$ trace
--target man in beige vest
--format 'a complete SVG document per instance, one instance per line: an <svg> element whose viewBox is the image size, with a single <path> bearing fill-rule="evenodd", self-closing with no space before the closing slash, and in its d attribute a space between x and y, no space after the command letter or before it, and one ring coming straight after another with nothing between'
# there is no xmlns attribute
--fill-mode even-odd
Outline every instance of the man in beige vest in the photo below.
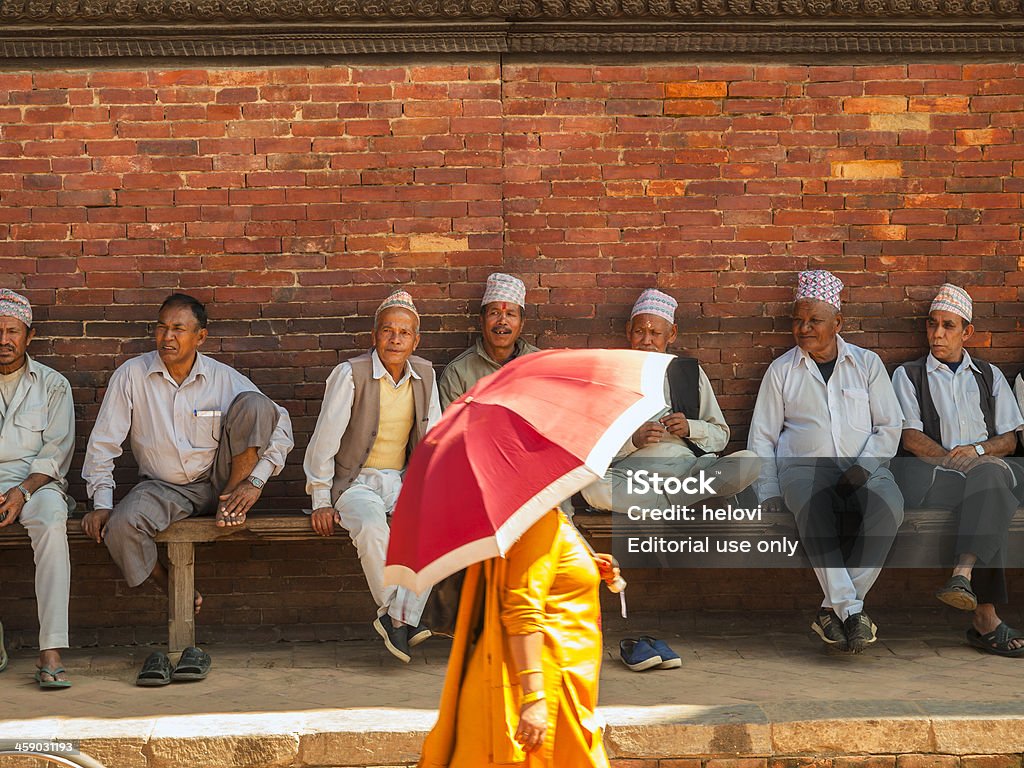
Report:
<svg viewBox="0 0 1024 768"><path fill-rule="evenodd" d="M520 339L524 324L526 287L522 280L511 275L493 272L488 278L481 304L480 315L481 338L472 346L453 359L444 369L438 384L442 407L446 408L481 379L499 370L507 363L523 355L538 351L536 347Z"/></svg>
<svg viewBox="0 0 1024 768"><path fill-rule="evenodd" d="M312 527L319 535L332 536L335 522L351 533L371 594L379 608L373 626L393 655L408 664L411 648L430 637L431 631L419 623L430 589L418 594L401 587L385 586L383 574L390 531L389 522L401 488L405 466L412 449L441 416L432 363L412 354L420 342L418 313L408 292L398 290L386 299L376 311L372 351L338 365L328 378L322 408L305 456L306 491L312 496Z"/></svg>

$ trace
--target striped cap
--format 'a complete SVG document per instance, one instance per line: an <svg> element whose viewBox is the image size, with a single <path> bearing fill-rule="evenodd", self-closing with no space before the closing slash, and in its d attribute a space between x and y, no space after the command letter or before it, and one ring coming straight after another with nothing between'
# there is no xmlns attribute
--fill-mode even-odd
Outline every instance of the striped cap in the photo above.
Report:
<svg viewBox="0 0 1024 768"><path fill-rule="evenodd" d="M33 318L32 309L30 303L27 298L9 289L0 289L0 316L12 317L21 321L27 327L31 327Z"/></svg>
<svg viewBox="0 0 1024 768"><path fill-rule="evenodd" d="M640 314L648 314L660 317L671 323L675 323L674 313L679 303L672 297L665 293L653 288L648 288L643 291L635 303L631 312L630 319Z"/></svg>
<svg viewBox="0 0 1024 768"><path fill-rule="evenodd" d="M493 273L488 277L485 292L481 302L481 307L493 302L505 302L515 304L525 309L525 302L526 288L523 281L512 275L501 273Z"/></svg>
<svg viewBox="0 0 1024 768"><path fill-rule="evenodd" d="M419 315L413 302L411 295L405 290L396 290L385 299L378 308L375 313L375 318L380 315L383 311L393 308L401 308L412 312L419 320Z"/></svg>
<svg viewBox="0 0 1024 768"><path fill-rule="evenodd" d="M964 318L968 323L972 323L973 302L966 290L950 283L945 283L941 287L931 305L929 312L938 310L951 312Z"/></svg>
<svg viewBox="0 0 1024 768"><path fill-rule="evenodd" d="M821 301L832 305L837 311L841 309L840 295L844 285L841 280L828 271L824 270L810 270L799 273L796 294L794 300L811 299Z"/></svg>

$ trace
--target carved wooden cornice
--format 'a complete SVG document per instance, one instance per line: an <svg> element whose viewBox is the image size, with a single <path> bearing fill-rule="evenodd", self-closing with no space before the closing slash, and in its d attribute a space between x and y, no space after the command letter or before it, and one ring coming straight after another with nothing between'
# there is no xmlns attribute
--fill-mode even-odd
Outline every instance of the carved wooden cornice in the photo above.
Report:
<svg viewBox="0 0 1024 768"><path fill-rule="evenodd" d="M567 53L820 54L980 54L1008 56L1024 52L1024 0L0 0L0 58L175 57L428 53Z"/></svg>

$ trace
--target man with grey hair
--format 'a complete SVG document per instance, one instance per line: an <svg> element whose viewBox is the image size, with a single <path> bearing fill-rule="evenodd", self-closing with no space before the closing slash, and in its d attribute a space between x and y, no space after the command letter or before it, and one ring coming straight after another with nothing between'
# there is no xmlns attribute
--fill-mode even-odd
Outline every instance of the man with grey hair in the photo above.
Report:
<svg viewBox="0 0 1024 768"><path fill-rule="evenodd" d="M811 627L828 646L856 654L877 639L876 626L864 610L864 599L876 580L903 518L903 498L887 465L898 449L903 416L884 365L876 353L847 343L839 334L843 324L840 299L843 283L826 270L800 272L792 315L792 332L797 345L771 363L762 381L751 422L747 447L764 460L756 489L764 511L779 512L784 505L794 515L800 537L825 596ZM851 512L859 512L860 522L849 558L843 554L840 520Z"/></svg>
<svg viewBox="0 0 1024 768"><path fill-rule="evenodd" d="M26 351L35 334L31 304L24 296L4 288L0 292L0 469L0 529L19 521L29 534L35 562L35 585L40 629L38 669L35 676L40 688L68 688L70 684L58 650L69 646L68 613L71 570L65 520L74 503L67 495L66 475L70 467L74 445L74 410L70 385L62 374L30 358ZM0 629L0 671L6 668L8 659Z"/></svg>
<svg viewBox="0 0 1024 768"><path fill-rule="evenodd" d="M472 346L460 354L447 365L439 379L438 386L443 409L467 391L482 378L499 370L503 365L525 354L536 352L537 348L520 338L524 325L526 287L522 280L514 276L502 273L493 273L488 278L480 310L481 338Z"/></svg>
<svg viewBox="0 0 1024 768"><path fill-rule="evenodd" d="M380 306L375 314L372 350L338 365L328 378L322 407L305 455L306 489L312 499L311 528L322 536L332 536L335 523L349 531L378 612L372 624L391 654L406 664L411 660L410 649L432 636L430 630L419 622L430 590L417 594L405 588L384 585L384 570L390 531L390 517L397 501L409 454L441 416L432 363L412 354L420 343L419 316L409 292L396 290Z"/></svg>

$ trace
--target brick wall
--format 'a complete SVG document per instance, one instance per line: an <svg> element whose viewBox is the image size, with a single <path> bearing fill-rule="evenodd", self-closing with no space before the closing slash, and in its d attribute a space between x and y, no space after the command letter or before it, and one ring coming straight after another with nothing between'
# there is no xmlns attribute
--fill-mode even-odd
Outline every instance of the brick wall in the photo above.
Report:
<svg viewBox="0 0 1024 768"><path fill-rule="evenodd" d="M1013 374L1024 362L1019 340L1024 174L1024 64L960 62L813 66L783 64L593 63L481 58L349 65L293 64L275 67L39 69L0 72L0 284L24 291L36 305L39 334L32 351L70 377L80 422L73 491L81 499L81 451L113 366L151 347L150 330L158 302L171 290L186 290L209 303L213 322L206 350L243 371L292 413L298 443L284 475L268 487L267 505L303 507L302 455L330 368L368 345L371 312L393 286L410 285L423 314L423 354L440 365L469 343L484 278L496 268L519 273L529 286L526 336L543 347L620 345L629 307L640 289L655 283L680 299L680 347L700 356L740 445L763 368L791 342L785 318L797 269L831 268L847 282L847 336L894 364L923 352L921 317L937 285L949 279L972 289L983 355ZM120 591L105 560L79 554L77 581L94 566L107 574L75 587L83 597ZM228 563L247 564L252 579L276 577L268 557L219 545ZM228 596L246 591L241 575L213 569L207 576ZM362 593L324 609L345 615L365 609ZM81 612L120 611L104 598ZM117 479L127 485L134 473L126 462ZM139 614L156 621L159 608L149 604Z"/></svg>

